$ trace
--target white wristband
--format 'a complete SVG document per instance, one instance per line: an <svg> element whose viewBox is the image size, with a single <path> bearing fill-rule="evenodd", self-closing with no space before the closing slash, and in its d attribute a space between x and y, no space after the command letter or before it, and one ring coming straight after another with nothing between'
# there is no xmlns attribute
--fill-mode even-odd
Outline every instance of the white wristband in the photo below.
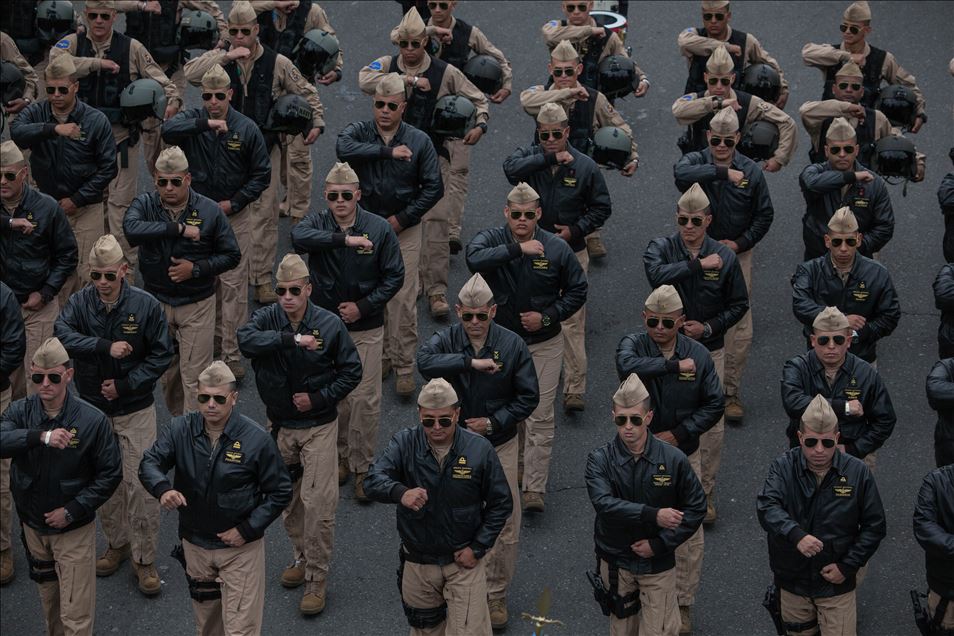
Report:
<svg viewBox="0 0 954 636"><path fill-rule="evenodd" d="M851 415L850 404L847 400L845 403L845 413L846 417Z"/></svg>
<svg viewBox="0 0 954 636"><path fill-rule="evenodd" d="M52 431L47 431L45 435L44 444L44 445L49 446L50 444L51 437L52 433Z"/></svg>

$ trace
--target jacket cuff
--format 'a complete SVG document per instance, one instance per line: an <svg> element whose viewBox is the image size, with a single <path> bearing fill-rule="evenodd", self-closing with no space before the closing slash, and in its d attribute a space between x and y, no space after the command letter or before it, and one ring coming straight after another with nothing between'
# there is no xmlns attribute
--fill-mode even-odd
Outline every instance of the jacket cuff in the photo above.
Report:
<svg viewBox="0 0 954 636"><path fill-rule="evenodd" d="M575 240L579 239L584 236L584 232L578 225L574 224L575 225L568 226L571 234L571 240Z"/></svg>
<svg viewBox="0 0 954 636"><path fill-rule="evenodd" d="M110 340L103 338L98 338L95 348L95 352L100 355L109 355L112 343Z"/></svg>
<svg viewBox="0 0 954 636"><path fill-rule="evenodd" d="M689 439L690 433L686 427L682 424L677 425L677 426L670 430L670 432L676 439L680 446Z"/></svg>
<svg viewBox="0 0 954 636"><path fill-rule="evenodd" d="M519 243L512 243L508 245L508 249L509 255L511 259L516 259L521 257L523 253Z"/></svg>
<svg viewBox="0 0 954 636"><path fill-rule="evenodd" d="M167 492L173 489L171 485L167 480L163 480L152 489L152 495L158 500Z"/></svg>
<svg viewBox="0 0 954 636"><path fill-rule="evenodd" d="M853 442L848 442L844 444L846 453L854 457L861 459L861 455L860 455L855 443Z"/></svg>
<svg viewBox="0 0 954 636"><path fill-rule="evenodd" d="M839 398L840 399L832 399L831 403L832 409L840 421L845 417L845 405L847 401Z"/></svg>
<svg viewBox="0 0 954 636"><path fill-rule="evenodd" d="M836 562L836 564L841 571L846 580L852 579L856 576L858 569L843 562Z"/></svg>
<svg viewBox="0 0 954 636"><path fill-rule="evenodd" d="M744 236L739 236L735 241L738 248L738 253L749 251L754 245Z"/></svg>
<svg viewBox="0 0 954 636"><path fill-rule="evenodd" d="M401 211L395 215L399 225L401 226L402 230L410 227L416 224L412 219L405 211Z"/></svg>
<svg viewBox="0 0 954 636"><path fill-rule="evenodd" d="M667 373L678 373L680 360L678 359L673 359L665 361L665 368Z"/></svg>
<svg viewBox="0 0 954 636"><path fill-rule="evenodd" d="M282 346L288 348L293 348L297 346L294 339L294 334L283 332L280 337Z"/></svg>
<svg viewBox="0 0 954 636"><path fill-rule="evenodd" d="M73 203L77 208L81 208L85 206L89 202L87 197L82 197L78 191L72 195L68 197Z"/></svg>
<svg viewBox="0 0 954 636"><path fill-rule="evenodd" d="M659 537L655 537L649 540L649 544L653 551L653 555L657 557L668 552L665 544Z"/></svg>
<svg viewBox="0 0 954 636"><path fill-rule="evenodd" d="M346 247L346 242L347 234L343 232L333 232L332 235L332 244L336 247Z"/></svg>
<svg viewBox="0 0 954 636"><path fill-rule="evenodd" d="M720 180L729 180L728 171L728 166L716 166L716 178Z"/></svg>
<svg viewBox="0 0 954 636"><path fill-rule="evenodd" d="M208 131L210 129L209 122L209 118L197 118L195 121L195 127L197 131L202 132Z"/></svg>
<svg viewBox="0 0 954 636"><path fill-rule="evenodd" d="M212 276L213 274L211 265L208 259L203 259L203 260L195 262L193 266L198 266L200 275L200 278L207 278Z"/></svg>
<svg viewBox="0 0 954 636"><path fill-rule="evenodd" d="M854 171L846 171L842 173L845 184L850 184L855 183L856 179L856 175L855 175Z"/></svg>
<svg viewBox="0 0 954 636"><path fill-rule="evenodd" d="M230 200L231 210L231 214L227 216L234 215L243 210L252 201L240 191L234 194Z"/></svg>
<svg viewBox="0 0 954 636"><path fill-rule="evenodd" d="M114 380L116 391L119 396L127 395L131 390L131 384L127 378L122 378Z"/></svg>
<svg viewBox="0 0 954 636"><path fill-rule="evenodd" d="M248 520L245 520L236 526L236 529L245 541L248 542L258 539L259 537L258 533L252 527Z"/></svg>
<svg viewBox="0 0 954 636"><path fill-rule="evenodd" d="M656 519L659 509L655 507L644 504L640 516L640 521L643 523L656 525Z"/></svg>
<svg viewBox="0 0 954 636"><path fill-rule="evenodd" d="M327 405L327 401L319 391L307 393L312 406L312 410L324 410Z"/></svg>
<svg viewBox="0 0 954 636"><path fill-rule="evenodd" d="M553 166L557 164L556 153L544 153L545 162L547 166Z"/></svg>
<svg viewBox="0 0 954 636"><path fill-rule="evenodd" d="M702 271L701 259L697 257L689 261L688 265L690 272L694 273L698 273Z"/></svg>
<svg viewBox="0 0 954 636"><path fill-rule="evenodd" d="M393 158L393 148L388 146L381 146L379 151L382 158Z"/></svg>
<svg viewBox="0 0 954 636"><path fill-rule="evenodd" d="M74 521L78 520L86 516L86 509L78 502L73 500L64 505L64 507L70 514Z"/></svg>
<svg viewBox="0 0 954 636"><path fill-rule="evenodd" d="M26 441L28 447L43 446L42 436L45 431L36 430L32 430L27 432Z"/></svg>
<svg viewBox="0 0 954 636"><path fill-rule="evenodd" d="M797 526L788 533L787 538L791 542L793 546L798 546L797 545L802 539L808 535L805 531Z"/></svg>
<svg viewBox="0 0 954 636"><path fill-rule="evenodd" d="M55 298L57 294L57 290L52 286L48 284L44 284L40 291L41 296L43 300L44 304L48 304Z"/></svg>
<svg viewBox="0 0 954 636"><path fill-rule="evenodd" d="M361 314L359 319L371 315L373 312L373 308L370 302L366 297L354 302Z"/></svg>
<svg viewBox="0 0 954 636"><path fill-rule="evenodd" d="M168 222L166 230L168 237L176 237L180 236L180 231L179 226L181 225L177 222Z"/></svg>
<svg viewBox="0 0 954 636"><path fill-rule="evenodd" d="M58 124L54 123L49 123L44 125L42 131L44 136L51 139L58 136L55 129Z"/></svg>
<svg viewBox="0 0 954 636"><path fill-rule="evenodd" d="M410 489L402 484L398 483L392 487L390 493L390 497L393 502L400 505L401 499L404 496L402 495Z"/></svg>

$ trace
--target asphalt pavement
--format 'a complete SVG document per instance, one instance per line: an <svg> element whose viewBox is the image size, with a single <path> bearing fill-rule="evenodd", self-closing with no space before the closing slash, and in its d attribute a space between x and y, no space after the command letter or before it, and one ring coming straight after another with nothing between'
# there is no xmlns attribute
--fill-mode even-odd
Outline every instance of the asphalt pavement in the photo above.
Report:
<svg viewBox="0 0 954 636"><path fill-rule="evenodd" d="M589 369L585 412L569 418L558 409L556 439L544 515L524 515L517 572L509 593L510 635L532 631L519 612L532 610L545 586L553 590L552 616L566 623L552 634L600 634L609 630L583 573L594 564L592 529L594 513L582 481L586 454L616 434L609 414L616 383L614 348L624 334L639 330L642 303L649 292L640 256L651 238L675 232L672 166L679 156L675 143L681 132L670 112L671 103L681 95L687 70L676 45L678 31L700 23L699 2L631 2L627 43L653 84L646 98L617 101L617 107L634 128L642 161L633 179L607 172L614 210L603 234L610 256L590 266L587 333ZM894 238L880 254L898 289L904 315L896 332L879 347L879 365L898 414L897 428L879 453L875 474L887 513L888 532L858 593L858 633L882 636L916 634L907 590L926 587L922 552L912 536L911 513L921 477L933 467L932 434L935 420L924 395L924 379L936 359L937 314L930 286L943 261L941 249L942 220L935 193L942 176L950 170L952 79L947 70L954 41L954 2L873 2L873 44L891 50L924 90L930 121L914 139L929 161L924 183L890 187L897 223ZM772 626L760 603L770 580L765 535L755 516L755 498L771 460L786 447L779 383L783 362L804 349L799 325L792 314L789 280L802 253L800 219L805 209L796 178L808 161L809 138L799 123L799 147L790 166L767 177L775 207L774 225L756 249L753 292L754 342L743 382L745 423L727 428L721 470L717 483L718 522L706 534L703 574L694 609L695 634L771 634ZM284 590L278 576L291 559L290 545L279 520L268 530L265 634L385 635L407 633L395 579L398 542L392 505L357 505L350 482L341 489L326 611L308 620L296 611L302 590ZM488 133L473 151L464 229L465 242L482 228L501 224L508 185L500 167L507 154L530 140L534 122L519 108L518 91L544 81L548 57L539 26L560 15L559 2L461 2L456 15L479 26L513 63L515 93L502 105L492 105ZM351 121L370 118L370 99L358 90L357 70L380 55L396 53L387 36L401 18L399 4L388 1L323 2L345 50L344 81L320 90L328 127L314 147L314 204L321 203L321 181L333 163L335 134ZM821 95L822 74L801 62L800 49L807 42L837 42L844 2L733 2L733 26L755 34L783 68L792 90L786 111L797 118L797 106ZM137 590L128 564L110 578L97 580L96 634L187 634L195 631L190 602L180 566L167 555L176 541L176 514L163 512L157 565L165 585L159 598L145 600ZM44 633L38 596L15 537L16 580L0 591L0 631L13 636ZM398 429L416 423L413 402L397 400L391 378L385 386L379 448ZM265 413L249 371L238 403L243 412L263 422ZM449 300L469 276L461 254L451 259ZM423 338L441 326L430 321L424 301L420 303L419 335ZM282 248L288 248L288 220L281 220ZM166 426L170 417L160 405L159 426ZM189 105L198 103L197 89L189 89Z"/></svg>

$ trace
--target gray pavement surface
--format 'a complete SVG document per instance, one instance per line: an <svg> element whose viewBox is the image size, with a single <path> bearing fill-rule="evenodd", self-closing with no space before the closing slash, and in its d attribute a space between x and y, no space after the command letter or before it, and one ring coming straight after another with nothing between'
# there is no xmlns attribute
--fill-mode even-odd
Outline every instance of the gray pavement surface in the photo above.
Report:
<svg viewBox="0 0 954 636"><path fill-rule="evenodd" d="M553 616L567 624L552 634L600 634L608 630L583 573L593 567L592 512L582 476L587 452L616 434L609 417L610 399L617 385L613 360L618 339L640 327L639 312L649 291L640 257L650 238L676 231L672 213L677 196L671 168L680 155L674 143L680 134L669 107L682 93L686 70L675 41L679 31L700 22L698 2L643 2L631 4L627 42L653 85L647 97L616 102L638 137L641 165L633 179L607 174L615 210L603 234L610 256L591 266L588 323L589 380L586 412L568 418L560 412L545 514L524 516L517 573L509 594L510 634L530 633L519 612L532 610L544 586L553 589ZM954 2L872 2L874 32L869 41L894 53L904 67L915 74L926 97L930 121L914 139L929 161L924 183L890 188L897 221L895 237L881 255L899 291L904 316L897 330L880 348L879 364L900 418L893 435L879 453L876 476L887 513L888 531L858 595L859 634L884 636L915 634L907 590L925 587L923 553L912 537L911 512L922 476L933 467L932 433L935 419L924 398L924 379L936 357L936 312L930 285L943 260L940 243L943 226L935 194L942 175L950 170L952 79L947 70L954 40ZM804 349L799 327L791 312L790 278L802 252L800 220L804 209L796 178L807 162L808 138L799 122L799 147L791 165L767 177L775 207L774 226L756 251L753 295L755 339L742 387L747 419L741 426L727 427L722 466L717 485L719 520L707 533L703 576L694 611L695 634L770 634L773 627L759 602L770 579L765 536L756 519L755 500L770 461L786 447L778 381L784 361ZM318 618L304 619L296 611L302 590L284 590L278 577L292 556L280 520L268 530L265 634L402 634L407 628L395 583L398 541L392 506L356 504L350 482L341 489L327 609ZM519 107L518 91L545 80L547 54L539 29L545 21L559 16L559 2L461 2L457 15L480 26L514 63L515 95L491 109L490 130L473 152L464 234L465 241L482 228L503 223L502 208L509 188L500 165L509 152L529 141L534 122ZM315 145L314 203L321 203L320 183L333 162L335 134L351 121L370 118L370 100L357 89L357 70L378 56L395 53L387 33L401 18L396 2L323 2L347 56L343 82L318 89L326 108L327 131ZM781 65L792 88L787 112L797 118L797 106L821 95L822 74L803 64L799 53L804 42L836 42L844 2L733 2L733 25L755 34ZM176 515L163 512L158 565L164 584L161 596L150 601L138 593L128 564L112 577L97 580L96 634L186 634L195 631L190 602L180 566L167 556L176 541ZM15 537L16 580L0 591L0 631L12 635L43 634L39 600ZM392 379L385 384L380 446L397 430L416 422L413 404L396 399ZM262 422L265 413L250 373L241 390L240 409ZM451 258L451 298L469 275L461 255ZM423 338L440 326L431 322L421 301L419 333ZM287 247L288 220L281 220L282 246ZM160 407L160 427L168 424L168 414ZM189 104L198 103L197 89L190 89Z"/></svg>

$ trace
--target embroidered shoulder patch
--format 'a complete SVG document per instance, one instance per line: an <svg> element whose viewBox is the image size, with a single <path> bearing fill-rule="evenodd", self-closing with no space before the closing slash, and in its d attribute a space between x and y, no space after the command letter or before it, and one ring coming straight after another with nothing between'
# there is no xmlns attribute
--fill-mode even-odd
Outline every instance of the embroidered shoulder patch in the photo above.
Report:
<svg viewBox="0 0 954 636"><path fill-rule="evenodd" d="M691 101L695 98L695 94L687 94L683 96L682 95L681 99L687 101Z"/></svg>
<svg viewBox="0 0 954 636"><path fill-rule="evenodd" d="M55 47L57 48L64 49L68 49L70 45L70 43L67 39L63 39L56 43Z"/></svg>
<svg viewBox="0 0 954 636"><path fill-rule="evenodd" d="M376 60L369 64L368 67L372 70L379 71L383 68L381 62Z"/></svg>

